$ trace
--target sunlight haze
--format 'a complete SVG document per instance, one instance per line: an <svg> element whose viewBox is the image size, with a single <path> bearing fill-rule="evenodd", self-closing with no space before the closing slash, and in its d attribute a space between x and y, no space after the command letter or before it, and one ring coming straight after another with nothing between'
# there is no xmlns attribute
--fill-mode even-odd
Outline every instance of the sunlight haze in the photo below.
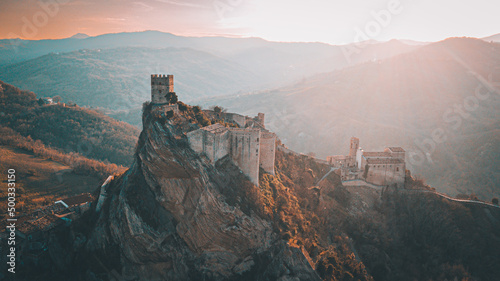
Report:
<svg viewBox="0 0 500 281"><path fill-rule="evenodd" d="M210 1L192 0L188 1L166 0L141 1L133 0L84 1L80 0L46 0L42 1L28 0L7 0L0 2L0 38L45 39L65 38L80 33L96 36L107 33L129 32L149 30L156 30L184 36L206 36L259 37L273 41L323 42L333 44L343 44L361 40L369 40L386 41L392 39L406 39L418 41L436 41L451 37L467 36L480 38L498 33L500 18L496 14L500 7L500 2L486 0L457 2L448 0L442 1L377 0L373 1L334 1L318 0L308 1L220 0ZM389 12L391 4L397 12Z"/></svg>

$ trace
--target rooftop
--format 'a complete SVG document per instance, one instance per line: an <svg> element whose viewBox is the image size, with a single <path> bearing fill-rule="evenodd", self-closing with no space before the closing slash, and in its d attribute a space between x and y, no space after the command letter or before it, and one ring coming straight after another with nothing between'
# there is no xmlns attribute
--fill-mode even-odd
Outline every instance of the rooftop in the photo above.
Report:
<svg viewBox="0 0 500 281"><path fill-rule="evenodd" d="M328 156L327 159L343 160L347 159L348 156L342 155L334 155L332 156Z"/></svg>
<svg viewBox="0 0 500 281"><path fill-rule="evenodd" d="M405 152L405 150L403 148L399 147L388 147L389 150L393 152Z"/></svg>
<svg viewBox="0 0 500 281"><path fill-rule="evenodd" d="M21 217L24 219L19 218L17 222L16 221L17 230L24 234L28 234L32 233L36 231L46 231L51 229L63 223L63 221L59 217L49 214L37 219L33 219L28 216Z"/></svg>
<svg viewBox="0 0 500 281"><path fill-rule="evenodd" d="M228 129L224 126L218 123L217 123L201 128L201 129L211 133L214 134L221 133L227 131Z"/></svg>
<svg viewBox="0 0 500 281"><path fill-rule="evenodd" d="M363 152L363 156L366 158L388 158L392 157L390 153L388 152Z"/></svg>
<svg viewBox="0 0 500 281"><path fill-rule="evenodd" d="M404 164L404 160L403 160L399 158L385 158L381 159L373 158L368 158L367 160L367 164Z"/></svg>
<svg viewBox="0 0 500 281"><path fill-rule="evenodd" d="M85 203L90 202L92 202L94 199L92 195L88 193L84 193L86 194L82 194L64 199L62 199L63 202L68 205L68 207L78 206Z"/></svg>

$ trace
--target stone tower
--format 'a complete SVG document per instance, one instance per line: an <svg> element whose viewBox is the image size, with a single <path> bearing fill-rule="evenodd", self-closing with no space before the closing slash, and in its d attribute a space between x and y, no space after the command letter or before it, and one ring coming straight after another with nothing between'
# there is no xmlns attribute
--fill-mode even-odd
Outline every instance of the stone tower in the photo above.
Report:
<svg viewBox="0 0 500 281"><path fill-rule="evenodd" d="M350 149L349 156L356 157L357 151L359 147L359 139L355 137L352 137L350 143Z"/></svg>
<svg viewBox="0 0 500 281"><path fill-rule="evenodd" d="M264 123L265 114L263 113L258 113L257 118L257 122L259 122L264 128L265 126L265 121Z"/></svg>
<svg viewBox="0 0 500 281"><path fill-rule="evenodd" d="M174 92L174 86L173 75L169 75L153 74L151 77L151 97L152 103L158 104L162 104L167 103L166 94Z"/></svg>

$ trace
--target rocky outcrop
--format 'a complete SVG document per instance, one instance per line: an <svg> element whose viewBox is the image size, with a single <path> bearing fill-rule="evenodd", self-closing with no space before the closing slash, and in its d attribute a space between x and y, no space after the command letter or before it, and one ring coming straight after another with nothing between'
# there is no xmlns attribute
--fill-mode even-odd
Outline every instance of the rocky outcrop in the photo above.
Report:
<svg viewBox="0 0 500 281"><path fill-rule="evenodd" d="M246 214L237 206L229 205L222 191L229 188L239 188L226 179L229 175L222 169L217 169L190 149L181 126L172 121L166 122L155 119L146 111L143 118L143 129L137 147L135 161L126 173L110 182L106 191L107 196L99 212L94 215L95 223L85 246L86 255L94 257L99 265L93 274L104 274L108 277L141 280L320 280L300 249L291 247L276 237L271 223L252 212ZM108 257L114 257L112 262Z"/></svg>

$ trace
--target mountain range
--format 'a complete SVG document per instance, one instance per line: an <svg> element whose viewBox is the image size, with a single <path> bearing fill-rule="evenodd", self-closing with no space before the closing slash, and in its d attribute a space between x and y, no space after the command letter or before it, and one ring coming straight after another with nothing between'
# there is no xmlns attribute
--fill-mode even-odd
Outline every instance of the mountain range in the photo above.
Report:
<svg viewBox="0 0 500 281"><path fill-rule="evenodd" d="M131 110L135 112L149 96L149 75L156 73L169 73L174 75L176 80L176 91L183 94L183 100L187 101L203 97L243 93L282 86L310 75L342 68L359 62L388 57L415 49L419 46L405 44L395 40L387 42L370 42L346 46L336 46L320 43L293 43L271 42L256 38L190 37L184 37L166 33L149 31L145 32L110 34L80 39L72 38L65 39L32 41L26 40L0 40L0 79L23 89L35 91L41 95L59 95L66 101L72 101L83 106L99 107L116 117L124 117L117 110ZM135 120L123 119L133 124L140 124L140 118L136 116Z"/></svg>

